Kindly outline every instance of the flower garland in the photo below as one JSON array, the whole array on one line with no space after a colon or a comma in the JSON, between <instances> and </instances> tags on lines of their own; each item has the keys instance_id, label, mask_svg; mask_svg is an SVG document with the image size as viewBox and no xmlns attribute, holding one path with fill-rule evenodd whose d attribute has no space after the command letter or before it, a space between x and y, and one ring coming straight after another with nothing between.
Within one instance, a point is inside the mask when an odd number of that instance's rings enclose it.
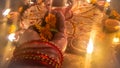
<instances>
[{"instance_id":1,"label":"flower garland","mask_svg":"<svg viewBox=\"0 0 120 68\"><path fill-rule=\"evenodd\" d=\"M116 19L116 20L120 20L120 16L118 12L114 10L112 10L109 16L109 18Z\"/></svg>"},{"instance_id":2,"label":"flower garland","mask_svg":"<svg viewBox=\"0 0 120 68\"><path fill-rule=\"evenodd\" d=\"M14 33L16 30L17 29L15 25L12 24L9 28L9 29L8 33L11 34L9 33Z\"/></svg>"},{"instance_id":3,"label":"flower garland","mask_svg":"<svg viewBox=\"0 0 120 68\"><path fill-rule=\"evenodd\" d=\"M34 25L36 29L37 29L40 34L40 40L45 41L47 41L52 40L53 36L52 32L57 32L56 25L56 18L54 14L49 13L47 17L45 17L45 19L46 25L44 26L39 25L41 24L36 24Z\"/></svg>"},{"instance_id":4,"label":"flower garland","mask_svg":"<svg viewBox=\"0 0 120 68\"><path fill-rule=\"evenodd\" d=\"M120 21L120 15L116 10L112 9L109 7L108 8L106 11L106 15L108 15L108 18L111 19L115 19Z\"/></svg>"}]
</instances>

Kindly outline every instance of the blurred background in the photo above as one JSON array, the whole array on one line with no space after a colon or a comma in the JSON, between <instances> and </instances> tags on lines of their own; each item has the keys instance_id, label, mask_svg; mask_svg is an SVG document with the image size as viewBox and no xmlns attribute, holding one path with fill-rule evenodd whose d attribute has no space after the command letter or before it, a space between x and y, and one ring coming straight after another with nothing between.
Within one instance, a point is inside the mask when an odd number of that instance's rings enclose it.
<instances>
[{"instance_id":1,"label":"blurred background","mask_svg":"<svg viewBox=\"0 0 120 68\"><path fill-rule=\"evenodd\" d=\"M80 1L79 10L78 12L78 9L73 12L73 18L67 21L67 30L69 35L68 40L69 41L68 46L66 52L64 56L65 56L65 60L63 64L63 68L118 68L119 64L116 58L114 57L116 56L114 53L115 51L113 47L114 47L114 45L119 45L115 43L115 44L112 43L113 40L116 35L116 33L119 37L120 38L119 32L108 33L104 32L103 27L103 25L102 20L106 18L105 16L106 16L105 12L100 10L99 7L95 7L89 3L86 3L90 0L78 0ZM7 19L3 14L6 9L11 9L11 11L9 12L17 11L20 6L24 5L24 4L23 0L0 0L0 60L0 65L4 65L2 63L4 62L3 59L5 58L6 61L9 60L9 56L13 55L12 54L12 49L13 51L14 47L8 39L9 32L9 28L11 25L11 23L7 21ZM95 36L95 44L94 42L95 47L94 51L92 55L92 59L89 57L87 60L91 59L92 62L88 63L87 64L90 64L90 66L88 65L86 65L86 58L86 52L84 48L87 48L87 46L89 42L89 38L93 37L91 35L92 30L94 36L94 31L97 32ZM120 0L112 0L110 1L110 5L109 7L116 10L119 14L120 12ZM73 33L75 36L79 36L80 37L78 40L78 37L72 38L71 39ZM119 42L120 40L119 40L115 38L115 42ZM105 0L97 0L100 1L107 1ZM74 24L77 27L75 28L74 29ZM3 57L6 55L7 57ZM73 46L70 45L73 44ZM84 55L81 55L83 54L84 52ZM75 31L76 33L73 32ZM89 9L91 10L88 10ZM75 29L77 30L74 30ZM86 46L83 46L84 45Z\"/></svg>"}]
</instances>

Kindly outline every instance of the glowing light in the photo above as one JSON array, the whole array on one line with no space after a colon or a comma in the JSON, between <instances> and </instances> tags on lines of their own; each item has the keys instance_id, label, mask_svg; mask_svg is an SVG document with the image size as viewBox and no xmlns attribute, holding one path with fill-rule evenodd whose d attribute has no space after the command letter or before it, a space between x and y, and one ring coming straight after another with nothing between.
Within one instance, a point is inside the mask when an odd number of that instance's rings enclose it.
<instances>
[{"instance_id":1,"label":"glowing light","mask_svg":"<svg viewBox=\"0 0 120 68\"><path fill-rule=\"evenodd\" d=\"M97 1L98 0L87 0L88 3L95 4Z\"/></svg>"},{"instance_id":2,"label":"glowing light","mask_svg":"<svg viewBox=\"0 0 120 68\"><path fill-rule=\"evenodd\" d=\"M114 43L118 43L120 40L118 37L115 37L114 39L113 37L113 41Z\"/></svg>"},{"instance_id":3,"label":"glowing light","mask_svg":"<svg viewBox=\"0 0 120 68\"><path fill-rule=\"evenodd\" d=\"M94 49L93 44L93 43L92 39L90 39L88 45L87 49L87 53L90 54L93 52L93 47Z\"/></svg>"},{"instance_id":4,"label":"glowing light","mask_svg":"<svg viewBox=\"0 0 120 68\"><path fill-rule=\"evenodd\" d=\"M30 0L29 1L30 4L34 4L35 3Z\"/></svg>"},{"instance_id":5,"label":"glowing light","mask_svg":"<svg viewBox=\"0 0 120 68\"><path fill-rule=\"evenodd\" d=\"M116 26L114 27L116 30L120 29L120 26Z\"/></svg>"},{"instance_id":6,"label":"glowing light","mask_svg":"<svg viewBox=\"0 0 120 68\"><path fill-rule=\"evenodd\" d=\"M34 2L30 2L30 4L34 4Z\"/></svg>"},{"instance_id":7,"label":"glowing light","mask_svg":"<svg viewBox=\"0 0 120 68\"><path fill-rule=\"evenodd\" d=\"M65 4L65 6L69 6L69 4Z\"/></svg>"},{"instance_id":8,"label":"glowing light","mask_svg":"<svg viewBox=\"0 0 120 68\"><path fill-rule=\"evenodd\" d=\"M111 2L111 0L106 0L107 2Z\"/></svg>"},{"instance_id":9,"label":"glowing light","mask_svg":"<svg viewBox=\"0 0 120 68\"><path fill-rule=\"evenodd\" d=\"M93 45L93 39L92 41L93 35L90 39L88 44L86 57L85 64L85 68L91 68L91 62L93 49L94 48Z\"/></svg>"},{"instance_id":10,"label":"glowing light","mask_svg":"<svg viewBox=\"0 0 120 68\"><path fill-rule=\"evenodd\" d=\"M12 51L11 47L10 49L9 47L9 51Z\"/></svg>"},{"instance_id":11,"label":"glowing light","mask_svg":"<svg viewBox=\"0 0 120 68\"><path fill-rule=\"evenodd\" d=\"M4 59L7 61L10 59L8 58Z\"/></svg>"},{"instance_id":12,"label":"glowing light","mask_svg":"<svg viewBox=\"0 0 120 68\"><path fill-rule=\"evenodd\" d=\"M3 12L3 16L7 16L11 10L12 9L7 9Z\"/></svg>"},{"instance_id":13,"label":"glowing light","mask_svg":"<svg viewBox=\"0 0 120 68\"><path fill-rule=\"evenodd\" d=\"M88 3L91 3L91 0L87 0Z\"/></svg>"},{"instance_id":14,"label":"glowing light","mask_svg":"<svg viewBox=\"0 0 120 68\"><path fill-rule=\"evenodd\" d=\"M15 37L15 33L13 33L9 35L8 38L11 42L15 40L16 38Z\"/></svg>"}]
</instances>

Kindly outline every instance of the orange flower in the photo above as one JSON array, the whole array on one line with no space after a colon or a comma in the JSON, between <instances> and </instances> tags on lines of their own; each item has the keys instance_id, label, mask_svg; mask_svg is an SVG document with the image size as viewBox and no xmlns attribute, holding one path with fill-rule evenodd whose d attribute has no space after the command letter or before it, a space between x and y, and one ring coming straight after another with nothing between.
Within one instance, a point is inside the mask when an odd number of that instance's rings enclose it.
<instances>
[{"instance_id":1,"label":"orange flower","mask_svg":"<svg viewBox=\"0 0 120 68\"><path fill-rule=\"evenodd\" d=\"M11 33L15 32L16 28L16 26L15 25L11 25L9 29L9 33Z\"/></svg>"},{"instance_id":2,"label":"orange flower","mask_svg":"<svg viewBox=\"0 0 120 68\"><path fill-rule=\"evenodd\" d=\"M35 24L35 27L39 30L40 34L40 39L43 41L47 41L52 39L53 35L51 31L51 29L56 29L56 19L55 15L51 14L47 14L49 15L45 18L46 24L44 27L42 27L38 24Z\"/></svg>"},{"instance_id":3,"label":"orange flower","mask_svg":"<svg viewBox=\"0 0 120 68\"><path fill-rule=\"evenodd\" d=\"M45 19L46 23L50 25L51 28L55 28L56 23L56 19L55 15L54 15L50 13L49 13L47 17Z\"/></svg>"}]
</instances>

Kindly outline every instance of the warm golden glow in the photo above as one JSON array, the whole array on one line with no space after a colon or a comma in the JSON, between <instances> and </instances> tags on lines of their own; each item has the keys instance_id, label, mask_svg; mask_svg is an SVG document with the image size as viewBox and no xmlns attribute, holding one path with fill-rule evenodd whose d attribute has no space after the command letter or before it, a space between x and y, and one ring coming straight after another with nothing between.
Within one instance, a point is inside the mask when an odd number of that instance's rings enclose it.
<instances>
[{"instance_id":1,"label":"warm golden glow","mask_svg":"<svg viewBox=\"0 0 120 68\"><path fill-rule=\"evenodd\" d=\"M10 59L8 58L4 59L7 61Z\"/></svg>"},{"instance_id":2,"label":"warm golden glow","mask_svg":"<svg viewBox=\"0 0 120 68\"><path fill-rule=\"evenodd\" d=\"M16 38L15 37L15 33L13 33L9 35L8 38L11 42L15 40Z\"/></svg>"},{"instance_id":3,"label":"warm golden glow","mask_svg":"<svg viewBox=\"0 0 120 68\"><path fill-rule=\"evenodd\" d=\"M15 48L16 47L12 46L12 43L8 41L6 48L5 46L5 51L4 51L2 60L0 61L2 62L1 65L5 65L7 61L8 62L9 61L13 54L13 52Z\"/></svg>"},{"instance_id":4,"label":"warm golden glow","mask_svg":"<svg viewBox=\"0 0 120 68\"><path fill-rule=\"evenodd\" d=\"M93 51L94 48L93 45L93 40L91 39L95 36L91 36L91 37L88 44L87 49L87 51L85 63L85 67L83 68L91 68L91 62L92 58L91 60Z\"/></svg>"},{"instance_id":5,"label":"warm golden glow","mask_svg":"<svg viewBox=\"0 0 120 68\"><path fill-rule=\"evenodd\" d=\"M29 1L30 4L34 4L34 2L30 0Z\"/></svg>"},{"instance_id":6,"label":"warm golden glow","mask_svg":"<svg viewBox=\"0 0 120 68\"><path fill-rule=\"evenodd\" d=\"M116 26L114 27L116 30L120 29L120 26Z\"/></svg>"},{"instance_id":7,"label":"warm golden glow","mask_svg":"<svg viewBox=\"0 0 120 68\"><path fill-rule=\"evenodd\" d=\"M94 40L96 36L97 32L95 28L97 27L93 27L96 25L93 25L92 32L91 30L89 42L87 46L87 51L86 49L87 52L85 62L85 67L83 68L91 68L92 56L92 55L94 48Z\"/></svg>"},{"instance_id":8,"label":"warm golden glow","mask_svg":"<svg viewBox=\"0 0 120 68\"><path fill-rule=\"evenodd\" d=\"M111 2L111 0L106 0L107 2Z\"/></svg>"},{"instance_id":9,"label":"warm golden glow","mask_svg":"<svg viewBox=\"0 0 120 68\"><path fill-rule=\"evenodd\" d=\"M118 37L114 37L116 38L113 38L113 43L119 43L120 39Z\"/></svg>"},{"instance_id":10,"label":"warm golden glow","mask_svg":"<svg viewBox=\"0 0 120 68\"><path fill-rule=\"evenodd\" d=\"M97 1L98 0L86 0L88 3L95 4Z\"/></svg>"},{"instance_id":11,"label":"warm golden glow","mask_svg":"<svg viewBox=\"0 0 120 68\"><path fill-rule=\"evenodd\" d=\"M107 7L111 6L110 5L111 0L106 0L106 2L104 6Z\"/></svg>"},{"instance_id":12,"label":"warm golden glow","mask_svg":"<svg viewBox=\"0 0 120 68\"><path fill-rule=\"evenodd\" d=\"M87 53L90 54L93 52L93 47L94 49L93 44L93 43L92 39L90 39L87 47Z\"/></svg>"},{"instance_id":13,"label":"warm golden glow","mask_svg":"<svg viewBox=\"0 0 120 68\"><path fill-rule=\"evenodd\" d=\"M7 9L3 12L3 16L7 16L11 10L12 9Z\"/></svg>"},{"instance_id":14,"label":"warm golden glow","mask_svg":"<svg viewBox=\"0 0 120 68\"><path fill-rule=\"evenodd\" d=\"M88 3L91 3L91 0L87 0Z\"/></svg>"}]
</instances>

